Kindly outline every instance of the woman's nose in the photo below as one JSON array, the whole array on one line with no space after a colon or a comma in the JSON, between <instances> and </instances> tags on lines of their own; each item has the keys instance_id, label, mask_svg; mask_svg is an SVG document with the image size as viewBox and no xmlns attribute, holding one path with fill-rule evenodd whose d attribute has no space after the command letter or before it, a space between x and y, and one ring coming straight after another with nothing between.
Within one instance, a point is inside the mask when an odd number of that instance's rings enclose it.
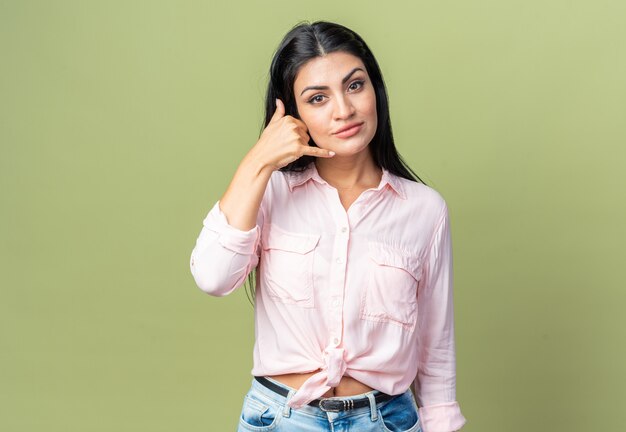
<instances>
[{"instance_id":1,"label":"woman's nose","mask_svg":"<svg viewBox=\"0 0 626 432\"><path fill-rule=\"evenodd\" d=\"M344 96L336 99L337 102L335 108L335 119L346 119L351 117L355 113L355 109L349 97Z\"/></svg>"}]
</instances>

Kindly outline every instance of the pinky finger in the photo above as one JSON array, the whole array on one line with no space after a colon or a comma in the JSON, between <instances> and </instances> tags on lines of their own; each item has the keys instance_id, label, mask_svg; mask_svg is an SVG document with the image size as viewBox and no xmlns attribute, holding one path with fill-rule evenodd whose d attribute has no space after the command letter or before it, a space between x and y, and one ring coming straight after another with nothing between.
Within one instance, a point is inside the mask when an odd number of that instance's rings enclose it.
<instances>
[{"instance_id":1,"label":"pinky finger","mask_svg":"<svg viewBox=\"0 0 626 432\"><path fill-rule=\"evenodd\" d=\"M305 154L307 154L311 156L320 157L331 157L335 155L335 152L324 149L317 147L312 146L308 146L305 151Z\"/></svg>"}]
</instances>

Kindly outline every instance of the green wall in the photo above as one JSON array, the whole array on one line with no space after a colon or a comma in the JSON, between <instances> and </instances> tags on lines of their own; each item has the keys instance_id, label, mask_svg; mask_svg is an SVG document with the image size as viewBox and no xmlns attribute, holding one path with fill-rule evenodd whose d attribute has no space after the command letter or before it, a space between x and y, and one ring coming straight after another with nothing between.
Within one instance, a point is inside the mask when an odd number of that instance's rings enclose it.
<instances>
[{"instance_id":1,"label":"green wall","mask_svg":"<svg viewBox=\"0 0 626 432\"><path fill-rule=\"evenodd\" d=\"M523 1L355 2L49 1L1 1L0 9L0 431L198 431L235 430L243 398L252 378L253 311L243 288L224 298L208 297L196 287L189 270L189 256L208 210L225 190L241 158L256 141L261 126L264 89L272 53L285 32L300 20L326 19L348 25L364 37L379 61L388 87L396 145L411 167L446 198L451 214L455 260L455 296L457 343L457 397L468 422L463 432L602 431L626 430L622 410L626 403L625 233L626 3L622 1Z\"/></svg>"}]
</instances>

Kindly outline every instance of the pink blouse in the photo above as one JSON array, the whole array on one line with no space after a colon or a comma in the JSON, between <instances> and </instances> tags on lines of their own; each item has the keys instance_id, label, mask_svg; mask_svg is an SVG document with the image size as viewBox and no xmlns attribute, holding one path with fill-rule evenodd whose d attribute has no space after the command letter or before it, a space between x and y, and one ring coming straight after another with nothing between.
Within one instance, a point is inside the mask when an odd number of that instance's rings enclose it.
<instances>
[{"instance_id":1,"label":"pink blouse","mask_svg":"<svg viewBox=\"0 0 626 432\"><path fill-rule=\"evenodd\" d=\"M314 162L303 173L273 171L263 198L255 227L247 232L230 226L217 201L206 217L190 259L191 272L198 287L211 296L226 296L241 286L252 269L257 267L255 326L252 375L260 376L321 371L309 377L289 401L291 408L297 408L319 397L338 384L343 375L348 375L373 388L392 395L402 393L413 384L423 432L450 432L460 429L466 422L456 398L456 371L453 302L453 272L449 215L445 199L431 187L395 175L384 169L380 185L363 192L346 211L336 190L319 176Z\"/></svg>"}]
</instances>

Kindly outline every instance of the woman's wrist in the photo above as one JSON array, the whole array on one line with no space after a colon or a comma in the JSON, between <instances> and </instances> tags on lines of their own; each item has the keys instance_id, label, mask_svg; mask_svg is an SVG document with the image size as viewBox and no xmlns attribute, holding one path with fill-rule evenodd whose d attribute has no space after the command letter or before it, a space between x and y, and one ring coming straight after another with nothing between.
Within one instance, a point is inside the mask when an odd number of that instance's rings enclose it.
<instances>
[{"instance_id":1,"label":"woman's wrist","mask_svg":"<svg viewBox=\"0 0 626 432\"><path fill-rule=\"evenodd\" d=\"M246 155L243 159L240 165L243 165L243 169L247 172L252 172L255 176L259 176L264 175L269 177L274 170L274 167L263 159L261 156L256 153L253 147Z\"/></svg>"}]
</instances>

